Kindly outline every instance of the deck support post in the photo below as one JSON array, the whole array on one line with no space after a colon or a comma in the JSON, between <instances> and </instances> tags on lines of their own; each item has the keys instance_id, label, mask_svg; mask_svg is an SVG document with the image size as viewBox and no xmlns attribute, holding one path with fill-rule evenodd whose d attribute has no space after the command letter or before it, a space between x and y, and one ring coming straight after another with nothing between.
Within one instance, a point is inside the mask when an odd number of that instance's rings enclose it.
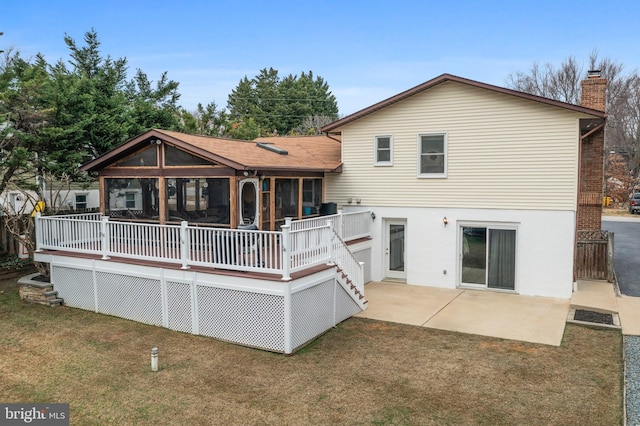
<instances>
[{"instance_id":1,"label":"deck support post","mask_svg":"<svg viewBox=\"0 0 640 426\"><path fill-rule=\"evenodd\" d=\"M337 234L340 238L343 238L344 233L343 235L344 216L341 210L336 217L335 219L335 223L331 225L333 226L331 227L335 226L335 230Z\"/></svg>"},{"instance_id":2,"label":"deck support post","mask_svg":"<svg viewBox=\"0 0 640 426\"><path fill-rule=\"evenodd\" d=\"M108 260L109 256L108 254L110 250L109 244L109 240L108 227L109 216L101 216L101 222L102 256L102 260Z\"/></svg>"},{"instance_id":3,"label":"deck support post","mask_svg":"<svg viewBox=\"0 0 640 426\"><path fill-rule=\"evenodd\" d=\"M181 269L189 269L188 263L189 247L189 236L187 227L188 225L188 221L182 221L180 225L180 246L181 260L182 264Z\"/></svg>"},{"instance_id":4,"label":"deck support post","mask_svg":"<svg viewBox=\"0 0 640 426\"><path fill-rule=\"evenodd\" d=\"M333 245L333 241L335 233L333 226L333 220L327 220L326 224L327 228L327 241L324 243L328 245L328 256L327 265L335 265L334 252Z\"/></svg>"},{"instance_id":5,"label":"deck support post","mask_svg":"<svg viewBox=\"0 0 640 426\"><path fill-rule=\"evenodd\" d=\"M290 283L285 283L283 302L284 302L284 329L283 327L284 335L284 354L291 354L293 350L292 345L291 319L292 305L291 288Z\"/></svg>"},{"instance_id":6,"label":"deck support post","mask_svg":"<svg viewBox=\"0 0 640 426\"><path fill-rule=\"evenodd\" d=\"M291 260L291 239L290 232L291 224L286 224L281 226L282 238L281 244L282 262L282 281L289 281L291 278L290 274Z\"/></svg>"}]
</instances>

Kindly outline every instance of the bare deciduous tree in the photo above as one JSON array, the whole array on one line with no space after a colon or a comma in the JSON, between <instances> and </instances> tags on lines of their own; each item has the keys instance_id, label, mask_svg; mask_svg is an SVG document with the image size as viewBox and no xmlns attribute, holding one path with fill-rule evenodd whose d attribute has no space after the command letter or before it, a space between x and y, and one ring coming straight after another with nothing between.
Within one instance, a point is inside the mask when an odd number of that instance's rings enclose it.
<instances>
[{"instance_id":1,"label":"bare deciduous tree","mask_svg":"<svg viewBox=\"0 0 640 426\"><path fill-rule=\"evenodd\" d=\"M605 194L611 198L613 202L619 203L620 205L626 202L629 196L629 189L633 184L633 179L629 172L627 160L620 154L611 154L606 155L605 170Z\"/></svg>"},{"instance_id":2,"label":"bare deciduous tree","mask_svg":"<svg viewBox=\"0 0 640 426\"><path fill-rule=\"evenodd\" d=\"M607 78L606 112L608 113L607 125L605 133L605 149L610 152L621 153L627 159L627 167L637 179L640 162L640 77L636 70L624 73L624 65L606 57L601 59L598 52L594 50L590 55L586 69L571 55L556 68L553 64L548 63L542 66L535 62L528 72L517 72L507 76L507 86L516 90L578 105L581 101L581 81L586 78L586 71L591 70L600 70L602 76Z\"/></svg>"},{"instance_id":3,"label":"bare deciduous tree","mask_svg":"<svg viewBox=\"0 0 640 426\"><path fill-rule=\"evenodd\" d=\"M34 212L40 210L35 208L43 199L42 191L38 188L29 189L24 185L18 185L13 182L9 182L7 187L0 198L0 212L3 218L5 227L14 240L20 241L29 254L29 257L33 259L33 254L36 248ZM58 200L58 202L52 202L47 208L48 214L56 214L70 194L72 179L66 175L56 178L51 173L42 178L47 182L47 190L50 200ZM35 267L42 276L49 277L49 271L48 264L44 263L34 262Z\"/></svg>"},{"instance_id":4,"label":"bare deciduous tree","mask_svg":"<svg viewBox=\"0 0 640 426\"><path fill-rule=\"evenodd\" d=\"M326 116L320 115L312 115L304 118L300 125L295 129L294 129L292 133L303 135L320 135L322 127L335 121L335 117Z\"/></svg>"},{"instance_id":5,"label":"bare deciduous tree","mask_svg":"<svg viewBox=\"0 0 640 426\"><path fill-rule=\"evenodd\" d=\"M580 104L580 82L584 73L582 68L573 56L569 56L557 69L553 64L547 63L541 66L540 64L534 63L528 73L522 72L518 72L511 74L507 77L507 85L512 88L524 92L569 103L576 104Z\"/></svg>"}]
</instances>

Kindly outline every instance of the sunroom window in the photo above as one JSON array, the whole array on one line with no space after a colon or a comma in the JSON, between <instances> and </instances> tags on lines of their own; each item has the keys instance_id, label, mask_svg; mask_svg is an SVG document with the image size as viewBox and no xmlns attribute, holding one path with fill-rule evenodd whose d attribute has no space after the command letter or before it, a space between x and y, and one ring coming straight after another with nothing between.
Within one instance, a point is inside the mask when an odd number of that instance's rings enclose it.
<instances>
[{"instance_id":1,"label":"sunroom window","mask_svg":"<svg viewBox=\"0 0 640 426\"><path fill-rule=\"evenodd\" d=\"M228 178L169 178L165 180L168 215L168 221L180 221L184 220L192 222L221 225L228 225L230 221L230 186Z\"/></svg>"},{"instance_id":2,"label":"sunroom window","mask_svg":"<svg viewBox=\"0 0 640 426\"><path fill-rule=\"evenodd\" d=\"M117 167L157 167L157 148L155 144L151 146L113 164Z\"/></svg>"},{"instance_id":3,"label":"sunroom window","mask_svg":"<svg viewBox=\"0 0 640 426\"><path fill-rule=\"evenodd\" d=\"M134 219L158 219L159 203L158 182L158 178L107 178L105 181L105 198L106 214L113 218Z\"/></svg>"},{"instance_id":4,"label":"sunroom window","mask_svg":"<svg viewBox=\"0 0 640 426\"><path fill-rule=\"evenodd\" d=\"M303 216L318 214L319 212L322 201L322 179L303 179Z\"/></svg>"}]
</instances>

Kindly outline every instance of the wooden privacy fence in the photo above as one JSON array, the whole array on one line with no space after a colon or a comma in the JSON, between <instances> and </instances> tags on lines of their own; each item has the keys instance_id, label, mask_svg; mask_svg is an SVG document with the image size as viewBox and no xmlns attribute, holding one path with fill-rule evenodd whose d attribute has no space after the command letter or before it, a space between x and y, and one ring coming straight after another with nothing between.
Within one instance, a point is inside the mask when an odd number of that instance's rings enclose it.
<instances>
[{"instance_id":1,"label":"wooden privacy fence","mask_svg":"<svg viewBox=\"0 0 640 426\"><path fill-rule=\"evenodd\" d=\"M20 239L18 238L9 231L9 226L15 227L17 226L19 230L19 234L25 233L25 223L23 222L24 218L28 218L27 215L9 217L11 216L2 215L0 218L0 254L6 254L14 256L18 256L19 254L24 253L24 249L22 247Z\"/></svg>"},{"instance_id":2,"label":"wooden privacy fence","mask_svg":"<svg viewBox=\"0 0 640 426\"><path fill-rule=\"evenodd\" d=\"M599 230L578 230L577 235L576 266L576 275L578 279L593 279L606 280L610 282L614 280L613 264L614 242L614 234L607 231Z\"/></svg>"}]
</instances>

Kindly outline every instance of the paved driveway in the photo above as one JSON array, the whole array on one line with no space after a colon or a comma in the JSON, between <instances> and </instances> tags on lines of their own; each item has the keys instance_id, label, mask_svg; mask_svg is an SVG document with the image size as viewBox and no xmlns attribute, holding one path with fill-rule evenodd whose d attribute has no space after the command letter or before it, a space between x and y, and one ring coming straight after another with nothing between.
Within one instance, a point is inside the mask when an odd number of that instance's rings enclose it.
<instances>
[{"instance_id":1,"label":"paved driveway","mask_svg":"<svg viewBox=\"0 0 640 426\"><path fill-rule=\"evenodd\" d=\"M614 232L614 268L621 293L628 296L640 297L640 217L608 217L604 216L602 223L602 229Z\"/></svg>"}]
</instances>

